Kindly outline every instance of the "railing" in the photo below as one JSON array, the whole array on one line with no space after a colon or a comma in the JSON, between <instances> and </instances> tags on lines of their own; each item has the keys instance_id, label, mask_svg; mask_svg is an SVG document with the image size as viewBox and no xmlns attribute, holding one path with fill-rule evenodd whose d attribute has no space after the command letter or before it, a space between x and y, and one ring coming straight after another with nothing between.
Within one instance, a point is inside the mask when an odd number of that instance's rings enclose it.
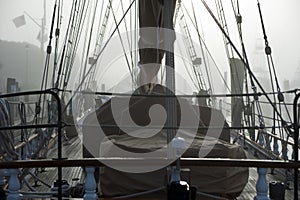
<instances>
[{"instance_id":1,"label":"railing","mask_svg":"<svg viewBox=\"0 0 300 200\"><path fill-rule=\"evenodd\" d=\"M281 125L275 126L265 121L265 125L262 132L256 132L253 138L249 137L244 137L244 133L240 133L238 137L242 137L250 143L260 149L265 151L271 156L267 157L271 159L276 159L293 160L294 158L294 142L292 137L289 136L293 135L289 131L294 128L290 121L289 124L291 125L285 124L287 125ZM229 108L232 104L227 102L220 99L219 109L223 111L224 115L231 112ZM259 117L263 117L266 120L270 120L274 121L275 120L278 124L282 122L282 120L271 117L264 115L259 115L256 113L252 113L255 118L255 122L257 123ZM258 130L261 128L258 126L253 126L253 130ZM260 103L266 104L269 102L261 101L257 101ZM286 103L287 106L293 106L293 103ZM281 134L279 129L284 129L283 135ZM242 127L236 129L238 130L245 129ZM245 124L245 120L242 120L242 123ZM290 111L294 110L291 107ZM287 153L292 150L293 152ZM281 145L278 145L280 141ZM247 126L249 130L249 128L251 127Z\"/></svg>"},{"instance_id":2,"label":"railing","mask_svg":"<svg viewBox=\"0 0 300 200\"><path fill-rule=\"evenodd\" d=\"M58 190L57 194L59 199L62 199L62 167L73 167L77 166L86 167L86 193L84 198L87 200L94 200L97 198L96 191L96 185L93 174L94 170L94 167L104 166L104 161L116 162L119 165L125 164L127 166L134 166L136 162L143 162L151 164L159 162L163 159L138 159L134 158L112 159L71 159L67 160L62 158L62 134L61 130L62 126L61 117L61 107L60 100L56 92L49 90L44 91L26 92L11 94L0 95L0 98L4 98L24 95L43 94L49 94L53 96L57 103L58 116L57 117L57 123L49 124L27 125L8 127L0 127L0 131L5 130L26 129L33 128L57 128L58 138L58 156L57 160L18 160L14 161L0 162L0 169L9 169L10 180L9 181L9 190L8 199L20 199L20 185L18 177L18 168L58 167ZM300 168L300 164L298 160L298 148L299 146L298 141L299 137L298 106L297 102L300 96L300 94L297 94L294 103L294 122L293 126L294 130L294 161L268 160L247 160L235 159L191 158L181 158L180 161L183 166L216 166L220 167L225 166L248 167L257 167L259 176L257 184L257 194L256 199L259 200L268 198L268 189L266 186L266 172L265 168L285 168L294 169L294 199L298 199L298 169ZM0 181L2 181L1 176Z\"/></svg>"},{"instance_id":3,"label":"railing","mask_svg":"<svg viewBox=\"0 0 300 200\"><path fill-rule=\"evenodd\" d=\"M43 90L41 91L37 91L23 92L7 94L0 95L0 98L7 98L20 96L37 95L43 95L48 94L52 95L57 103L57 113L58 111L57 119L57 123L49 124L24 125L8 126L4 127L0 127L0 131L5 130L18 130L36 128L57 128L57 133L58 137L57 141L58 149L57 161L62 160L62 128L61 113L62 115L61 103L60 99L58 95L55 91L51 90ZM13 195L11 196L8 195L9 199L14 199L18 197L15 193L16 188L19 188L19 182L15 180L17 176L16 175L17 171L16 170L12 170L11 172L12 174L11 178L15 179L14 180L9 182L10 186L14 192L10 195ZM58 196L61 197L62 195L62 186L61 182L62 178L62 168L58 166ZM23 168L22 164L17 168ZM27 160L24 162L28 162Z\"/></svg>"},{"instance_id":4,"label":"railing","mask_svg":"<svg viewBox=\"0 0 300 200\"><path fill-rule=\"evenodd\" d=\"M124 158L104 159L98 158L100 159L81 159L59 160L55 161L51 160L40 160L20 161L16 161L4 162L0 163L0 169L10 169L10 174L9 199L19 199L20 193L19 194L20 186L19 181L17 175L18 170L13 170L21 167L23 168L42 167L79 167L77 166L85 167L86 172L85 189L85 200L97 200L96 189L96 183L94 175L93 175L95 167L104 166L107 161L116 163L120 166L133 166L137 163L143 162L148 165L164 161L164 162L168 159L150 159ZM222 167L226 166L247 167L257 167L259 177L257 183L257 194L256 199L266 199L268 195L268 188L264 186L267 184L266 177L267 172L266 168L291 168L296 169L300 168L300 163L298 162L273 161L267 160L248 160L234 159L192 158L180 158L181 165L188 167L191 166L213 166ZM171 164L171 165L175 165L175 162ZM60 200L62 196L58 196Z\"/></svg>"}]
</instances>

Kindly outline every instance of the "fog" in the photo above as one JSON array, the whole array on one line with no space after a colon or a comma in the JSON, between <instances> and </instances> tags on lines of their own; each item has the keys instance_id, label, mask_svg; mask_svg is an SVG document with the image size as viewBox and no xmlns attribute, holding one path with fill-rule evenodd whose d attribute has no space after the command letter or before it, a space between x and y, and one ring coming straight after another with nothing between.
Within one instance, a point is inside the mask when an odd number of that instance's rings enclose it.
<instances>
[{"instance_id":1,"label":"fog","mask_svg":"<svg viewBox=\"0 0 300 200\"><path fill-rule=\"evenodd\" d=\"M0 0L0 24L1 28L0 35L0 46L1 50L0 61L0 92L6 92L5 82L7 77L13 77L18 79L21 84L21 90L32 89L38 88L43 64L40 58L41 54L39 51L41 45L37 37L40 31L40 27L36 23L41 24L41 19L43 16L43 0ZM260 0L267 35L272 51L274 62L280 83L283 87L284 80L289 80L291 88L300 87L300 82L297 81L300 74L300 25L298 21L300 18L300 0ZM253 71L258 72L266 71L267 69L265 57L262 50L264 47L263 35L258 12L256 0L245 0L240 2L240 11L243 17L243 21L242 26L246 49ZM226 59L225 49L223 44L222 35L211 18L203 7L200 0L196 0L194 5L197 15L201 20L201 24L205 40L216 62L222 73L229 70ZM232 30L231 35L234 42L240 50L236 27L233 14L227 16L228 26ZM72 0L65 0L63 5L62 36L65 32L70 8ZM46 0L46 32L49 33L51 18L55 1ZM17 29L12 20L17 17L24 14L24 11L30 15L25 14L26 24ZM225 11L232 13L231 5L229 0L223 2ZM214 12L215 10L214 1L207 1ZM13 42L14 48L7 48L7 41ZM77 56L81 60L81 46ZM111 82L118 81L109 77ZM26 65L26 59L30 60ZM127 68L124 66L124 74ZM260 77L266 77L263 73ZM220 89L225 86L219 85ZM188 4L186 9L190 9ZM76 75L77 70L72 77ZM221 89L217 92L223 92Z\"/></svg>"}]
</instances>

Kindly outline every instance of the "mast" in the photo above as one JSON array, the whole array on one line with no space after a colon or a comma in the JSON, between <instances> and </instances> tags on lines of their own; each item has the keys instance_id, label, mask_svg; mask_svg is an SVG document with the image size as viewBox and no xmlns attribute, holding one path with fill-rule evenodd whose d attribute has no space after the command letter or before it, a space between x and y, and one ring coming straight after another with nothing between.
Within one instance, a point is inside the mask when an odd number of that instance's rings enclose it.
<instances>
[{"instance_id":1,"label":"mast","mask_svg":"<svg viewBox=\"0 0 300 200\"><path fill-rule=\"evenodd\" d=\"M169 49L166 52L166 57L165 61L166 67L166 82L167 90L166 92L169 97L166 99L167 111L167 126L169 127L173 127L177 126L177 117L176 102L176 98L170 96L175 96L176 91L175 90L175 73L174 54L174 50L175 32L173 26L173 14L171 11L173 5L174 7L174 0L165 0L164 3L163 11L164 15L164 26L167 30L168 28L168 32L164 31L165 49ZM176 134L176 130L174 129L167 129L167 143L169 144ZM173 157L174 153L172 148L168 144L168 158Z\"/></svg>"}]
</instances>

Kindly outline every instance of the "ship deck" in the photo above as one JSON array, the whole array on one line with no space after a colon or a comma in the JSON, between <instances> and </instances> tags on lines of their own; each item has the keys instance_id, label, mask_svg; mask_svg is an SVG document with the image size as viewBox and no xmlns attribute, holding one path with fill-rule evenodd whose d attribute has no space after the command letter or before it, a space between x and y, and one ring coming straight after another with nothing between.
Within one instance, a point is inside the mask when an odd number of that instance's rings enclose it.
<instances>
[{"instance_id":1,"label":"ship deck","mask_svg":"<svg viewBox=\"0 0 300 200\"><path fill-rule=\"evenodd\" d=\"M249 180L242 193L236 200L246 200L253 199L256 195L256 188L255 190L258 174L257 176L256 168L249 168ZM81 142L79 138L75 138L71 140L64 142L63 149L63 156L67 158L82 158L82 146ZM82 172L81 167L70 167L66 168L63 168L63 179L68 181L68 183L72 186L79 182L83 183L84 179L84 175ZM52 183L56 180L57 176L57 168L48 168L43 172L39 172L37 176L48 183ZM279 173L275 170L275 173L271 173L271 170L268 171L267 178L268 182L274 181L278 181L285 182L285 178ZM159 198L156 198L151 195L141 196L137 198L131 198L126 200L134 200L159 200ZM293 199L293 189L285 189L285 199ZM51 189L44 184L39 183L39 186L35 188L39 191L48 191ZM56 158L56 150L54 149L48 154L49 158ZM201 199L211 200L214 198L205 198L201 197ZM34 182L31 178L30 183L34 185ZM248 157L252 157L250 154Z\"/></svg>"}]
</instances>

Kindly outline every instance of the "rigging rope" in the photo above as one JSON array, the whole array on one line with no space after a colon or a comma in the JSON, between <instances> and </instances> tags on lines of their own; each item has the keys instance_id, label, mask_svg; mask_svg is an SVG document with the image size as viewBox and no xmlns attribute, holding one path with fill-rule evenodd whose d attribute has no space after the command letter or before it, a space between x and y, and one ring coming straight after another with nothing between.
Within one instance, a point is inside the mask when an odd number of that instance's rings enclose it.
<instances>
[{"instance_id":1,"label":"rigging rope","mask_svg":"<svg viewBox=\"0 0 300 200\"><path fill-rule=\"evenodd\" d=\"M232 7L236 20L238 31L240 41L242 49L244 59L248 62L247 59L247 55L245 49L242 32L242 16L240 13L239 0L236 0L236 8L235 8L233 0L231 0ZM247 125L251 126L251 123L255 124L255 120L252 119L253 116L249 115L251 113L249 112L248 113L246 117L245 112L244 110L244 118ZM246 70L245 71L245 87L246 93L249 93L248 78L248 74ZM251 107L251 104L250 97L246 97L246 108L244 109L248 109L248 111L250 111ZM250 82L253 83L252 88L255 88L254 83L252 79L251 75L249 75L250 79Z\"/></svg>"},{"instance_id":2,"label":"rigging rope","mask_svg":"<svg viewBox=\"0 0 300 200\"><path fill-rule=\"evenodd\" d=\"M59 83L60 77L62 74L63 68L62 70L63 66L64 56L65 55L66 47L67 37L70 30L70 28L72 18L70 13L69 21L66 33L66 36L65 36L63 48L61 52L60 63L58 70L58 71L55 84L54 87L54 88L58 89L59 87ZM77 1L73 1L71 9L71 14L73 10L75 10L76 5ZM55 75L53 75L53 78L55 78Z\"/></svg>"},{"instance_id":3,"label":"rigging rope","mask_svg":"<svg viewBox=\"0 0 300 200\"><path fill-rule=\"evenodd\" d=\"M102 14L104 9L104 3L101 4L100 15L98 16L100 16L98 24L98 28L96 36L97 36L95 42L95 47L93 55L93 59L97 53L96 54L97 50L97 47L102 45L102 40L104 37L104 33L106 29L106 25L104 28L103 24L104 25L103 23L101 27L102 18ZM88 84L90 85L87 87L91 87L91 82L94 78L95 74L95 67L92 71L90 76L89 77ZM106 17L106 15L108 11L107 10L111 7L107 7L107 9L106 9L104 17ZM103 34L102 32L102 27L104 30ZM108 15L107 18L109 17Z\"/></svg>"},{"instance_id":4,"label":"rigging rope","mask_svg":"<svg viewBox=\"0 0 300 200\"><path fill-rule=\"evenodd\" d=\"M195 51L191 52L190 52L193 48L193 44L192 44L190 32L188 28L187 24L184 17L184 16L183 12L182 15L180 19L180 26L185 35L186 42L184 43L187 51L190 57L192 62L193 62L193 57L192 53L195 53L196 55ZM195 82L196 82L198 90L205 89L203 86L203 84L199 74L196 70L196 66L193 64L191 68L192 68L196 80L193 80L191 76L191 79ZM199 65L198 67L200 67Z\"/></svg>"},{"instance_id":5,"label":"rigging rope","mask_svg":"<svg viewBox=\"0 0 300 200\"><path fill-rule=\"evenodd\" d=\"M58 0L58 7L57 14L58 18L57 16L57 21L55 33L55 44L54 59L54 63L52 77L52 87L56 86L54 85L55 73L57 67L58 59L58 54L59 38L60 34L61 18L61 2L62 1Z\"/></svg>"},{"instance_id":6,"label":"rigging rope","mask_svg":"<svg viewBox=\"0 0 300 200\"><path fill-rule=\"evenodd\" d=\"M129 67L131 66L129 62L128 57L127 57L124 45L121 35L119 28L119 26L117 26L117 22L116 17L114 13L113 8L112 8L112 12L115 24L116 24L118 35L121 43L122 49L124 54L128 69L130 73L132 80L133 84L134 83L134 79L132 71L133 70ZM111 2L111 0L109 0L110 6L112 7ZM124 21L125 23L125 20Z\"/></svg>"},{"instance_id":7,"label":"rigging rope","mask_svg":"<svg viewBox=\"0 0 300 200\"><path fill-rule=\"evenodd\" d=\"M1 155L3 159L8 160L14 160L18 158L18 154L15 152L14 141L14 136L12 131L8 130L4 130L0 131L0 157ZM9 111L7 105L8 105L7 101L1 98L0 99L0 126L8 126L12 124L11 120L10 119Z\"/></svg>"},{"instance_id":8,"label":"rigging rope","mask_svg":"<svg viewBox=\"0 0 300 200\"><path fill-rule=\"evenodd\" d=\"M97 5L98 5L98 1L96 1L96 4L94 10L92 19L91 23L90 32L88 43L88 46L87 46L85 58L84 69L82 76L83 77L84 77L88 62L89 56L90 47L92 39L94 25L96 13Z\"/></svg>"},{"instance_id":9,"label":"rigging rope","mask_svg":"<svg viewBox=\"0 0 300 200\"><path fill-rule=\"evenodd\" d=\"M277 97L279 102L279 106L277 103L276 99L275 94L273 96L274 100L274 104L277 109L277 105L278 107L280 116L282 113L281 106L284 105L286 110L288 114L288 119L289 117L290 123L292 121L286 105L285 103L284 96L281 92L280 86L278 80L277 75L274 64L272 56L272 51L270 46L268 40L265 27L264 24L262 13L260 5L259 0L257 0L257 4L259 12L263 34L265 42L265 52L267 59L267 61L269 72L271 83L272 90L273 92L275 91L273 77L274 76L276 88L277 88L278 95ZM277 116L274 110L274 121L273 119L274 126L276 125L276 121L275 119L279 120L279 116ZM280 134L282 138L283 136L283 129L280 129ZM286 121L282 119L281 119L283 124Z\"/></svg>"},{"instance_id":10,"label":"rigging rope","mask_svg":"<svg viewBox=\"0 0 300 200\"><path fill-rule=\"evenodd\" d=\"M96 65L97 61L102 54L104 50L115 33L122 22L129 11L136 0L133 0L129 6L125 13L120 20L110 36L99 53L96 58L95 62L91 65L90 69L88 70L86 74L83 78L74 92L74 93L69 100L62 112L63 114L66 110L66 109L70 104L72 100L76 93L77 93L84 82L84 81L91 71Z\"/></svg>"},{"instance_id":11,"label":"rigging rope","mask_svg":"<svg viewBox=\"0 0 300 200\"><path fill-rule=\"evenodd\" d=\"M193 21L189 13L183 3L183 6L192 24L195 28L197 32L198 38L201 44L203 44L207 52L209 57L212 59L213 63L217 70L221 78L224 83L226 88L227 88L229 92L230 90L230 89L226 81L221 72L221 71L218 66L215 60L210 52L210 51L204 40L201 36L199 30L198 31L197 27Z\"/></svg>"},{"instance_id":12,"label":"rigging rope","mask_svg":"<svg viewBox=\"0 0 300 200\"><path fill-rule=\"evenodd\" d=\"M201 48L201 53L202 51L204 65L207 77L207 79L209 86L209 91L207 91L211 94L215 93L214 92L214 88L210 79L211 75L211 71L209 69L207 61L205 58L204 49L203 51L203 47L204 39L202 43L202 38L199 31L198 23L196 17L195 11L194 8L193 1L191 0L193 13L195 24L195 28L198 36L198 40Z\"/></svg>"},{"instance_id":13,"label":"rigging rope","mask_svg":"<svg viewBox=\"0 0 300 200\"><path fill-rule=\"evenodd\" d=\"M130 42L128 33L128 29L127 24L125 19L124 21L125 29L128 45L131 50L132 48L132 46ZM132 51L130 51L131 63L132 71L133 73L134 62L132 61L134 61L132 53ZM121 5L123 16L124 14L124 8L123 1L121 1ZM133 83L137 82L136 81L134 78L134 75L132 74L133 79L132 82Z\"/></svg>"},{"instance_id":14,"label":"rigging rope","mask_svg":"<svg viewBox=\"0 0 300 200\"><path fill-rule=\"evenodd\" d=\"M253 79L257 84L261 90L263 94L267 99L270 103L270 104L278 115L282 121L283 119L283 118L280 114L276 107L272 102L270 98L268 96L266 92L263 88L261 84L260 84L258 80L254 75L247 61L247 59L243 59L243 58L239 52L236 47L231 40L222 27L213 13L207 4L205 0L201 0L203 4L215 22L221 31L225 36L228 41L232 46L234 50L243 63L247 69L249 74L251 75ZM256 86L255 88L252 89L256 89Z\"/></svg>"},{"instance_id":15,"label":"rigging rope","mask_svg":"<svg viewBox=\"0 0 300 200\"><path fill-rule=\"evenodd\" d=\"M47 48L47 53L45 61L44 69L42 78L41 89L42 90L47 88L48 76L50 60L51 50L52 52L52 46L51 46L53 35L52 37L53 31L55 18L57 5L57 0L56 1L54 7L52 16L52 20L50 32L49 37L49 42ZM44 104L46 96L47 95L44 95L40 94L36 108L35 119L36 117L36 122L38 122L38 116L41 114L41 117L40 119L42 123L42 121L44 117ZM43 95L43 103L41 101ZM41 103L42 103L42 107L41 108ZM41 111L42 113L40 113Z\"/></svg>"}]
</instances>

